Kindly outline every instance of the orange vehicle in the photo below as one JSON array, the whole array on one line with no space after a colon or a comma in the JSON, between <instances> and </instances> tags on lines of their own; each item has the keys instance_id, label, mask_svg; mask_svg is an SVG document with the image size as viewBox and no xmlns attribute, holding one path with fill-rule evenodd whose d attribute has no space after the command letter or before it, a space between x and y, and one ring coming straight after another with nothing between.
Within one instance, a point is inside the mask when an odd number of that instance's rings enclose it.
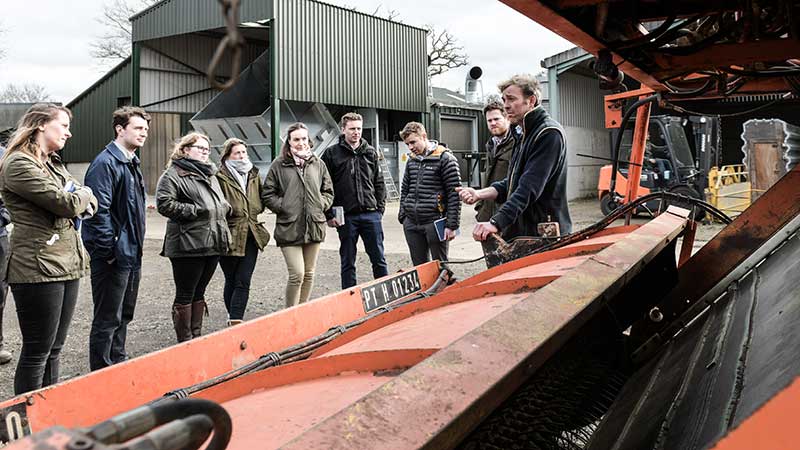
<instances>
[{"instance_id":1,"label":"orange vehicle","mask_svg":"<svg viewBox=\"0 0 800 450\"><path fill-rule=\"evenodd\" d=\"M526 237L500 244L493 254L503 263L461 282L450 283L459 262L433 262L1 403L2 438L14 438L8 449L104 450L111 449L396 448L512 448L601 450L678 449L777 449L797 447L790 422L800 407L800 332L800 285L800 167L794 167L732 222L709 204L689 199L691 206L725 220L727 226L694 252L696 226L688 210L672 207L643 225L611 226L649 201L674 198L666 192L640 196L639 183L627 184L622 205L601 221L578 232L556 238ZM722 97L777 92L779 101L800 88L800 1L767 0L756 2L703 1L501 0L513 8L597 56L595 70L609 85L621 79L620 70L642 82L642 89L606 96L606 126L619 127L635 115L629 179L640 180L653 102L684 109L690 99L712 111Z\"/></svg>"},{"instance_id":2,"label":"orange vehicle","mask_svg":"<svg viewBox=\"0 0 800 450\"><path fill-rule=\"evenodd\" d=\"M708 186L708 175L712 168L718 164L720 150L717 144L719 133L719 119L715 117L695 116L684 118L672 116L652 116L648 128L649 135L639 183L639 196L665 191L703 200L705 190ZM632 132L626 131L621 140L617 166L616 179L611 176L614 172L614 163L601 167L597 187L601 210L606 216L620 204L628 188L628 176L632 146ZM660 206L653 202L644 207L638 212L655 211ZM611 185L615 185L616 196L611 195Z\"/></svg>"}]
</instances>

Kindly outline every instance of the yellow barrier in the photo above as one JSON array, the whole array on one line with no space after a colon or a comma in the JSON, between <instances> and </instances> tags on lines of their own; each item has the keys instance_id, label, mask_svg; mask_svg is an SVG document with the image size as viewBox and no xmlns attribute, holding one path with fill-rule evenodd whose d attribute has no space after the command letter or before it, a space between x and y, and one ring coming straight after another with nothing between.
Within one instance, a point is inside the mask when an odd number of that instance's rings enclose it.
<instances>
[{"instance_id":1,"label":"yellow barrier","mask_svg":"<svg viewBox=\"0 0 800 450\"><path fill-rule=\"evenodd\" d=\"M743 164L738 164L734 165L726 165L719 168L713 167L709 172L709 187L705 190L706 201L732 217L738 216L742 212L749 207L752 201L753 190L749 181L749 174L746 168Z\"/></svg>"}]
</instances>

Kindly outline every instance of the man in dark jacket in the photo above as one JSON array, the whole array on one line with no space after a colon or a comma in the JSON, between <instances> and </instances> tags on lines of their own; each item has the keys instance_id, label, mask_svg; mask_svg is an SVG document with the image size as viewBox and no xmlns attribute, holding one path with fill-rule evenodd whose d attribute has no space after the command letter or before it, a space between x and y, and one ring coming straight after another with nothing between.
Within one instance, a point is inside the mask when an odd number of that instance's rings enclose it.
<instances>
[{"instance_id":1,"label":"man in dark jacket","mask_svg":"<svg viewBox=\"0 0 800 450\"><path fill-rule=\"evenodd\" d=\"M378 152L361 137L363 122L363 117L355 113L347 113L341 119L340 123L343 134L338 143L326 149L321 157L333 180L335 197L332 208L325 213L329 225L337 228L340 241L341 282L343 290L357 284L355 263L358 238L363 240L365 249L370 259L374 278L379 278L388 275L388 268L384 256L382 218L385 208L385 186L380 170ZM344 224L339 223L334 216L335 207L342 207L344 214Z\"/></svg>"},{"instance_id":2,"label":"man in dark jacket","mask_svg":"<svg viewBox=\"0 0 800 450\"><path fill-rule=\"evenodd\" d=\"M402 225L412 261L415 266L430 261L431 255L435 260L446 261L448 254L448 242L455 238L460 222L460 206L459 195L455 188L460 186L461 179L457 159L444 147L433 141L429 141L424 126L417 122L409 122L399 134L412 154L406 166L402 182L400 204L398 219ZM437 225L441 219L440 230Z\"/></svg>"},{"instance_id":3,"label":"man in dark jacket","mask_svg":"<svg viewBox=\"0 0 800 450\"><path fill-rule=\"evenodd\" d=\"M11 353L3 348L3 313L8 291L8 285L6 275L10 253L9 252L10 248L8 234L6 227L10 222L10 216L6 207L0 197L0 365L9 363L12 359ZM0 145L0 159L5 152L5 148Z\"/></svg>"},{"instance_id":4,"label":"man in dark jacket","mask_svg":"<svg viewBox=\"0 0 800 450\"><path fill-rule=\"evenodd\" d=\"M134 152L143 146L148 134L150 117L143 109L136 107L123 107L113 113L113 126L117 137L91 162L85 177L85 184L91 188L98 200L99 206L97 213L82 225L82 240L91 257L91 276L94 313L90 335L90 370L96 370L127 360L125 348L127 326L133 318L138 295L145 230L145 189L139 159Z\"/></svg>"},{"instance_id":5,"label":"man in dark jacket","mask_svg":"<svg viewBox=\"0 0 800 450\"><path fill-rule=\"evenodd\" d=\"M518 142L517 126L512 127L505 112L503 104L498 101L492 101L485 106L483 110L488 129L491 135L485 146L487 157L487 164L484 179L481 186L489 186L495 182L503 180L507 175L510 162L517 140ZM499 208L500 204L494 200L488 199L477 202L475 206L477 213L476 218L478 222L487 222Z\"/></svg>"},{"instance_id":6,"label":"man in dark jacket","mask_svg":"<svg viewBox=\"0 0 800 450\"><path fill-rule=\"evenodd\" d=\"M488 222L478 222L473 231L474 240L483 241L492 233L501 233L505 239L521 236L538 236L538 224L557 221L561 234L571 233L571 221L568 208L566 191L567 167L564 132L560 124L553 120L540 104L539 82L532 75L517 75L499 85L503 97L505 110L512 124L521 125L523 132L519 148L514 152L506 178L480 190L469 188L460 188L460 196L465 203L473 204L479 200L495 200L504 203Z\"/></svg>"}]
</instances>

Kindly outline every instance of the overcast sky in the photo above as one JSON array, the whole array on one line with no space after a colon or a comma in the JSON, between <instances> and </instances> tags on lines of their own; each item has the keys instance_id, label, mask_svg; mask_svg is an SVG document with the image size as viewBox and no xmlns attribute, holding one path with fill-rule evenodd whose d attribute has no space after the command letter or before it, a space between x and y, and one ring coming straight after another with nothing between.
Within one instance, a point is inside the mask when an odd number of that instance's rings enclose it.
<instances>
[{"instance_id":1,"label":"overcast sky","mask_svg":"<svg viewBox=\"0 0 800 450\"><path fill-rule=\"evenodd\" d=\"M380 5L379 15L385 15L387 7L396 11L400 15L396 20L415 26L430 24L439 29L446 28L456 37L470 58L470 66L454 69L433 79L432 85L463 90L464 78L471 65L480 65L484 69L483 83L486 94L496 91L495 85L502 79L514 73L537 73L542 70L540 64L542 59L570 48L569 43L498 1L486 0L461 0L457 2L438 0L334 0L327 3L352 6L371 14ZM103 0L33 0L23 1L5 0L3 4L0 25L6 32L0 36L0 47L5 50L5 57L0 63L0 88L9 83L37 83L45 86L54 100L67 103L101 77L109 68L100 66L89 56L90 42L102 33L102 27L95 21L102 11Z\"/></svg>"}]
</instances>

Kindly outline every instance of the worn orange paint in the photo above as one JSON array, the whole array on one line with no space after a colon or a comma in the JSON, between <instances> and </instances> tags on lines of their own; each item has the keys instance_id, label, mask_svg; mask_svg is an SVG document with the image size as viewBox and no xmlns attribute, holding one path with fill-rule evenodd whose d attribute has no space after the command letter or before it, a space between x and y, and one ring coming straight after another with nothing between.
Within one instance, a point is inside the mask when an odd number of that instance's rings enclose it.
<instances>
[{"instance_id":1,"label":"worn orange paint","mask_svg":"<svg viewBox=\"0 0 800 450\"><path fill-rule=\"evenodd\" d=\"M2 402L0 408L23 402L28 403L27 412L33 433L57 424L68 427L87 426L157 398L169 391L197 383L239 367L266 353L279 350L325 332L330 328L364 316L360 287L355 287L287 309L171 347L74 379ZM422 290L428 289L439 275L438 261L417 266Z\"/></svg>"},{"instance_id":2,"label":"worn orange paint","mask_svg":"<svg viewBox=\"0 0 800 450\"><path fill-rule=\"evenodd\" d=\"M800 415L800 377L798 377L786 388L770 400L715 445L714 450L794 449L798 447L798 438L795 430L797 419Z\"/></svg>"}]
</instances>

